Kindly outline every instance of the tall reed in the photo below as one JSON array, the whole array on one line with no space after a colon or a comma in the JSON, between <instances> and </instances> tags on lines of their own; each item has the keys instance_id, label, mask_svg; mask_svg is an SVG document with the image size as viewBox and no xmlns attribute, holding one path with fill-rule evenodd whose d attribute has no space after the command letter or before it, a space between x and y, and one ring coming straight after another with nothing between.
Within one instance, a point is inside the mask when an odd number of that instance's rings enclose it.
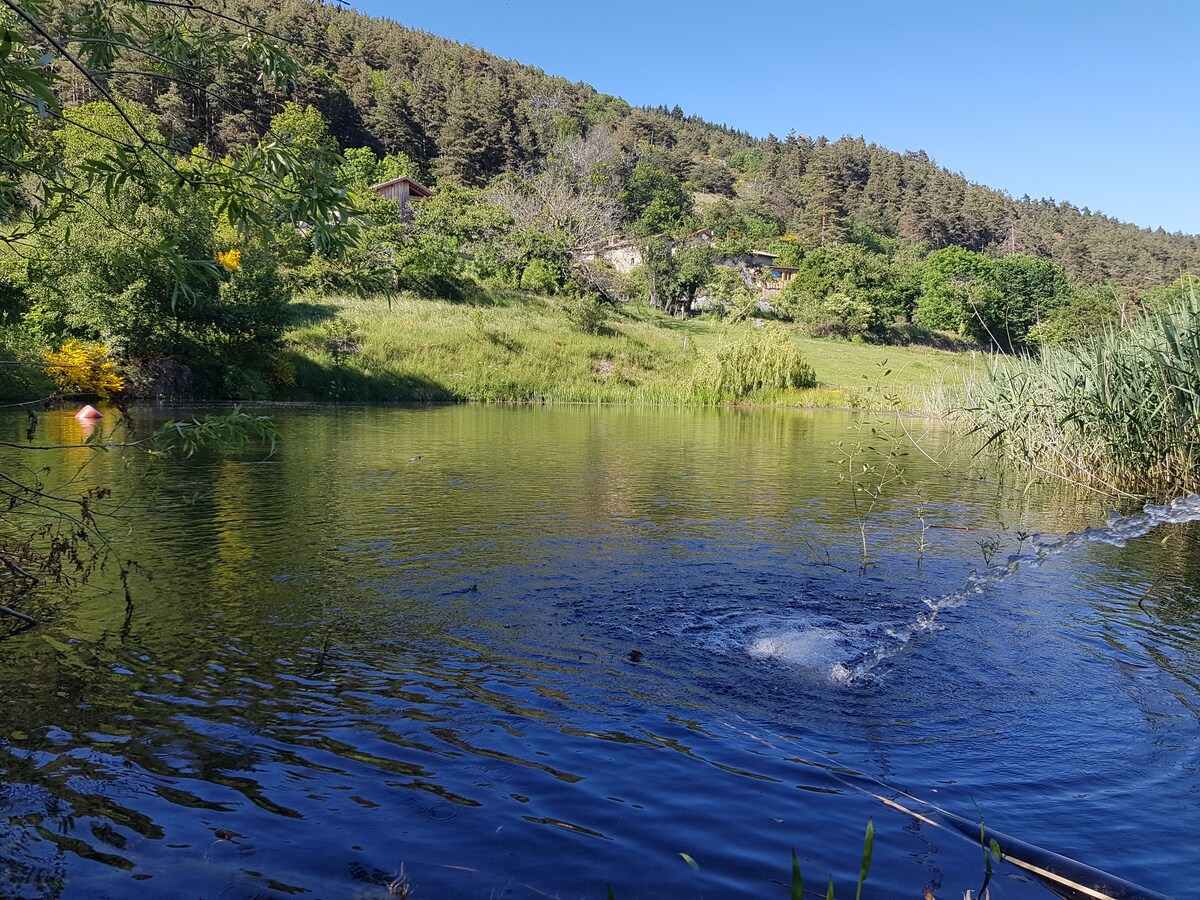
<instances>
[{"instance_id":1,"label":"tall reed","mask_svg":"<svg viewBox=\"0 0 1200 900\"><path fill-rule=\"evenodd\" d=\"M967 382L963 410L975 431L1015 458L1039 470L1117 494L1164 498L1200 488L1200 300L1193 289L1172 307L1147 315L1123 330L1109 332L1091 344L1068 350L1044 350L1039 357L995 359L985 376Z\"/></svg>"}]
</instances>

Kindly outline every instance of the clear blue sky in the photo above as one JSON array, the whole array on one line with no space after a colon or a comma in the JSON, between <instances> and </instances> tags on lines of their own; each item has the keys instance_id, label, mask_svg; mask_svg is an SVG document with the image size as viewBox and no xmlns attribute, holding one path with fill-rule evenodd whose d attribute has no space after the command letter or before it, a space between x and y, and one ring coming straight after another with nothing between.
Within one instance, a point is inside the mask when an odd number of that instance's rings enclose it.
<instances>
[{"instance_id":1,"label":"clear blue sky","mask_svg":"<svg viewBox=\"0 0 1200 900\"><path fill-rule=\"evenodd\" d=\"M634 105L679 105L687 112L755 134L858 135L893 150L925 149L940 165L1015 196L1052 197L1145 226L1200 234L1200 0L1015 0L1005 3L838 0L775 2L669 2L617 0L596 3L484 0L350 0L357 9L482 48L624 98Z\"/></svg>"}]
</instances>

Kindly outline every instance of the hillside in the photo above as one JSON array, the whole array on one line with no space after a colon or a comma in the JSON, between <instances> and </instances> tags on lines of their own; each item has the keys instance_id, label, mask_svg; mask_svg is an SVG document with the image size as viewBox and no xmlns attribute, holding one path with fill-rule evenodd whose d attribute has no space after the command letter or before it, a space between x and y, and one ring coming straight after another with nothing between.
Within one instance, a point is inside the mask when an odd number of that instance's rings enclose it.
<instances>
[{"instance_id":1,"label":"hillside","mask_svg":"<svg viewBox=\"0 0 1200 900\"><path fill-rule=\"evenodd\" d=\"M291 100L320 109L339 145L407 154L428 182L481 185L505 171L535 165L561 137L610 126L620 146L675 176L690 190L739 202L812 246L848 238L858 226L934 250L954 245L989 254L1030 253L1054 261L1074 284L1109 284L1133 296L1199 268L1200 238L1141 228L1056 200L1016 197L972 183L919 152L897 153L857 137L813 138L796 132L761 139L672 110L636 108L591 86L554 77L536 68L340 7L297 0L250 0L239 6L240 14L293 41L305 67ZM247 73L215 72L213 91L187 93L142 76L125 76L117 82L124 94L154 109L180 144L203 143L218 153L234 149L265 128L285 97L264 92ZM803 123L780 123L780 131L792 126L803 132Z\"/></svg>"},{"instance_id":2,"label":"hillside","mask_svg":"<svg viewBox=\"0 0 1200 900\"><path fill-rule=\"evenodd\" d=\"M298 339L334 369L388 341L378 317L355 314L372 333L349 338L333 313L319 317L330 344L295 330L297 308L332 309L326 298L357 295L392 312L394 301L441 302L443 319L473 322L489 299L515 292L551 306L558 326L601 338L613 308L645 308L654 315L703 315L722 323L704 366L755 344L735 391L719 385L707 394L714 403L757 390L801 388L811 380L776 333L797 341L831 337L878 344L915 342L1019 352L1089 339L1164 306L1195 287L1200 238L1138 228L1061 202L1010 197L944 169L922 152L897 153L855 137L754 136L668 108L638 108L592 87L389 21L311 0L218 0L185 8L139 0L88 5L68 0L9 34L18 50L0 62L0 78L15 89L0 98L11 123L0 170L0 341L7 355L37 366L54 354L63 391L90 387L69 376L78 359L115 361L132 396L266 397L290 393ZM441 388L431 396L466 397L543 396L540 381L497 378L475 391ZM554 336L548 345L574 346L588 357L570 361L588 386L614 362L589 344ZM420 350L397 342L386 366L400 384ZM421 377L433 380L458 371L458 349ZM772 319L784 324L756 343L739 335ZM672 358L671 342L654 339L642 355ZM301 366L301 381L327 385L330 376ZM488 366L528 363L511 353L488 358ZM751 370L783 360L778 379ZM401 183L414 202L378 192ZM44 39L61 52L41 54Z\"/></svg>"}]
</instances>

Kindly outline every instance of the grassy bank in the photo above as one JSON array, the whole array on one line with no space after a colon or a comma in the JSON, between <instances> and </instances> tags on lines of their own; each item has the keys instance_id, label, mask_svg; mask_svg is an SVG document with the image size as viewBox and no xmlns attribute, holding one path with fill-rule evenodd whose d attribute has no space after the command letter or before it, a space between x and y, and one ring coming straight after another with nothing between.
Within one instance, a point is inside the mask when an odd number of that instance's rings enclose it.
<instances>
[{"instance_id":1,"label":"grassy bank","mask_svg":"<svg viewBox=\"0 0 1200 900\"><path fill-rule=\"evenodd\" d=\"M944 390L957 388L976 362L973 355L921 347L879 346L804 338L781 324L759 329L748 323L729 324L708 318L679 320L637 304L611 311L597 333L586 333L556 300L515 292L491 292L468 304L403 296L387 301L340 296L298 305L299 321L288 333L282 382L294 373L294 385L279 388L282 397L371 401L452 400L683 404L706 404L732 401L813 406L888 406L894 397L904 409L923 410L939 407ZM718 349L773 329L784 330L815 371L817 386L754 390L736 397L714 389L711 377Z\"/></svg>"}]
</instances>

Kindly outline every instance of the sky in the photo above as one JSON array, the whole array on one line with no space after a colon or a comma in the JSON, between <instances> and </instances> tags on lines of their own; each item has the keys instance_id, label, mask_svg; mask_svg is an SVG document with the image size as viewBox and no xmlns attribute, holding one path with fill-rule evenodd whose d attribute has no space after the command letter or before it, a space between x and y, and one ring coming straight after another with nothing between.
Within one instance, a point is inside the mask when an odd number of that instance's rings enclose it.
<instances>
[{"instance_id":1,"label":"sky","mask_svg":"<svg viewBox=\"0 0 1200 900\"><path fill-rule=\"evenodd\" d=\"M1053 198L1146 227L1200 234L1200 0L1010 0L1004 3L930 0L762 0L754 3L609 0L598 3L484 0L349 0L358 10L491 51L641 105L664 105L757 135L857 136L895 151L923 149L943 167L1016 197Z\"/></svg>"}]
</instances>

